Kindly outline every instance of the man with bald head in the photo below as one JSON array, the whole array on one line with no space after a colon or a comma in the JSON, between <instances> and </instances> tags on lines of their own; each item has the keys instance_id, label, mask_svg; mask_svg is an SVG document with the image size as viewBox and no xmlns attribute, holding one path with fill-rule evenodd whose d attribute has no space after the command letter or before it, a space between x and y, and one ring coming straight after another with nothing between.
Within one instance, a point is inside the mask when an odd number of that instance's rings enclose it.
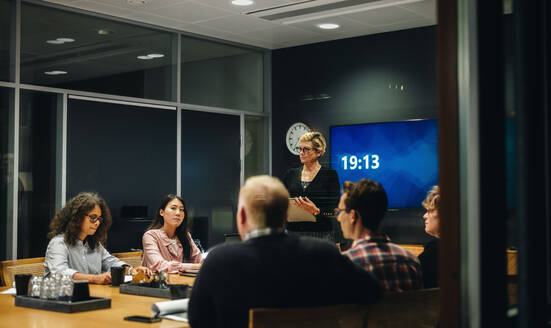
<instances>
[{"instance_id":1,"label":"man with bald head","mask_svg":"<svg viewBox=\"0 0 551 328\"><path fill-rule=\"evenodd\" d=\"M341 255L335 245L323 240L288 235L284 230L289 202L289 193L278 179L268 176L256 176L248 179L240 190L237 214L237 227L243 242L223 245L213 248L204 262L192 289L188 314L190 325L194 328L213 327L248 327L248 313L250 308L276 308L314 306L355 303L366 304L375 302L381 296L381 286L373 275L352 263L349 259Z\"/></svg>"}]
</instances>

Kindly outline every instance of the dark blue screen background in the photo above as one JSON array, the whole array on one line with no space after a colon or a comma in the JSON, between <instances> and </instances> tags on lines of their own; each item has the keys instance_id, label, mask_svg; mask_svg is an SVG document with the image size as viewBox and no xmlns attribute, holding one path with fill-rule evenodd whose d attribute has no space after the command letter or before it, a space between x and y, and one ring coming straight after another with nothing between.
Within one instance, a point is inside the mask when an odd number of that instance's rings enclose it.
<instances>
[{"instance_id":1,"label":"dark blue screen background","mask_svg":"<svg viewBox=\"0 0 551 328\"><path fill-rule=\"evenodd\" d=\"M387 192L389 203L389 208L419 208L423 199L432 186L438 184L438 147L437 120L418 120L411 121L340 126L332 126L330 131L331 149L331 166L337 171L341 184L347 180L355 182L363 178L373 179L381 183ZM366 154L377 154L379 158L379 167L375 169L365 169L365 164L363 158ZM363 162L357 164L363 169L350 170L350 163L348 159L348 170L344 169L342 157L354 155Z\"/></svg>"}]
</instances>

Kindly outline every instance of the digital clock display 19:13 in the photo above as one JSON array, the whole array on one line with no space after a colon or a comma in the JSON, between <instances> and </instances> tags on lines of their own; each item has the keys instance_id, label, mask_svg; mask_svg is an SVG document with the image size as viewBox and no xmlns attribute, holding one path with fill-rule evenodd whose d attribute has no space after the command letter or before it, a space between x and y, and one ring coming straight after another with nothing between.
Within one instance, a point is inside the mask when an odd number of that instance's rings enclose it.
<instances>
[{"instance_id":1,"label":"digital clock display 19:13","mask_svg":"<svg viewBox=\"0 0 551 328\"><path fill-rule=\"evenodd\" d=\"M438 184L438 143L437 120L416 120L410 121L379 123L339 126L332 126L330 136L331 167L337 171L341 185L345 180L356 182L364 177L380 182L386 190L390 208L419 208L426 194L434 185Z\"/></svg>"}]
</instances>

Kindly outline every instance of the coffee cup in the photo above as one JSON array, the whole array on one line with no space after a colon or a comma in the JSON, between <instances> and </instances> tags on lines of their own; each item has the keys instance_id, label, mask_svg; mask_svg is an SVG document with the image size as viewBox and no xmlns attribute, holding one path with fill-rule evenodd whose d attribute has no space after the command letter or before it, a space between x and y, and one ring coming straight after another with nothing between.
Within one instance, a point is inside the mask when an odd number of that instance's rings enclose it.
<instances>
[{"instance_id":1,"label":"coffee cup","mask_svg":"<svg viewBox=\"0 0 551 328\"><path fill-rule=\"evenodd\" d=\"M27 296L28 294L29 285L32 274L16 274L15 276L16 290L16 295L21 296Z\"/></svg>"},{"instance_id":2,"label":"coffee cup","mask_svg":"<svg viewBox=\"0 0 551 328\"><path fill-rule=\"evenodd\" d=\"M73 293L71 299L71 301L75 302L80 301L89 300L90 298L88 281L74 281L73 288Z\"/></svg>"},{"instance_id":3,"label":"coffee cup","mask_svg":"<svg viewBox=\"0 0 551 328\"><path fill-rule=\"evenodd\" d=\"M114 286L120 286L123 282L124 284L125 274L125 267L111 267L111 285Z\"/></svg>"}]
</instances>

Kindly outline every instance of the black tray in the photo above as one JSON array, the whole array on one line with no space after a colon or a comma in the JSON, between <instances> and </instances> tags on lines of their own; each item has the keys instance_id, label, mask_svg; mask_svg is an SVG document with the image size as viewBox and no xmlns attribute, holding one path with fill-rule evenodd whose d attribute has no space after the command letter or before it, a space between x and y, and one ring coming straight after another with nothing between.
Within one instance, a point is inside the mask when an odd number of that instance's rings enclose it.
<instances>
[{"instance_id":1,"label":"black tray","mask_svg":"<svg viewBox=\"0 0 551 328\"><path fill-rule=\"evenodd\" d=\"M15 306L25 307L67 313L73 313L94 310L107 308L111 308L111 298L104 298L92 297L86 301L71 302L50 300L35 298L27 296L15 296Z\"/></svg>"},{"instance_id":2,"label":"black tray","mask_svg":"<svg viewBox=\"0 0 551 328\"><path fill-rule=\"evenodd\" d=\"M170 288L159 288L146 286L142 286L135 284L121 284L120 287L120 294L130 294L142 296L147 296L161 298L165 298L170 299L171 295Z\"/></svg>"}]
</instances>

